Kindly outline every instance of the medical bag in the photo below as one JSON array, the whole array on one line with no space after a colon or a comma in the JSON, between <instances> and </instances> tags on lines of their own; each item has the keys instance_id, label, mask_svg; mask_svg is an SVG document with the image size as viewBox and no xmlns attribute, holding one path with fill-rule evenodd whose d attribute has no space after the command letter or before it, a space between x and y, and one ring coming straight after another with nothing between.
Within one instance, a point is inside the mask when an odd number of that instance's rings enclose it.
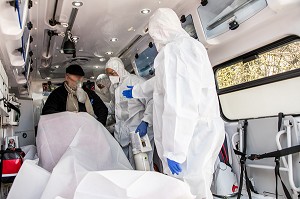
<instances>
[{"instance_id":1,"label":"medical bag","mask_svg":"<svg viewBox=\"0 0 300 199\"><path fill-rule=\"evenodd\" d=\"M21 149L16 148L13 150L1 150L0 155L1 155L0 172L0 182L5 183L12 183L15 177L20 169L23 162L23 158L25 154Z\"/></svg>"}]
</instances>

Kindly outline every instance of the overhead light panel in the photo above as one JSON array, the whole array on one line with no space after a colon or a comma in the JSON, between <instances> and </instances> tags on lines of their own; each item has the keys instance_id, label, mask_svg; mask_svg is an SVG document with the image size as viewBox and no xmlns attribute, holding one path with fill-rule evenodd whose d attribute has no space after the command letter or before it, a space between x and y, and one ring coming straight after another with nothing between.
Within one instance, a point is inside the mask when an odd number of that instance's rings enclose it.
<instances>
[{"instance_id":1,"label":"overhead light panel","mask_svg":"<svg viewBox=\"0 0 300 199\"><path fill-rule=\"evenodd\" d=\"M51 77L47 77L44 79L49 80L51 79Z\"/></svg>"},{"instance_id":2,"label":"overhead light panel","mask_svg":"<svg viewBox=\"0 0 300 199\"><path fill-rule=\"evenodd\" d=\"M83 2L79 1L74 1L73 0L72 5L76 7L81 7L83 4Z\"/></svg>"},{"instance_id":3,"label":"overhead light panel","mask_svg":"<svg viewBox=\"0 0 300 199\"><path fill-rule=\"evenodd\" d=\"M148 14L152 11L149 9L142 9L140 12L143 14Z\"/></svg>"},{"instance_id":4,"label":"overhead light panel","mask_svg":"<svg viewBox=\"0 0 300 199\"><path fill-rule=\"evenodd\" d=\"M100 67L98 66L94 66L94 68L98 69Z\"/></svg>"},{"instance_id":5,"label":"overhead light panel","mask_svg":"<svg viewBox=\"0 0 300 199\"><path fill-rule=\"evenodd\" d=\"M117 42L118 40L118 38L111 38L110 41L113 42Z\"/></svg>"},{"instance_id":6,"label":"overhead light panel","mask_svg":"<svg viewBox=\"0 0 300 199\"><path fill-rule=\"evenodd\" d=\"M90 79L95 79L95 77L93 76L91 76Z\"/></svg>"},{"instance_id":7,"label":"overhead light panel","mask_svg":"<svg viewBox=\"0 0 300 199\"><path fill-rule=\"evenodd\" d=\"M128 32L135 30L133 29L135 28L132 27L128 28Z\"/></svg>"},{"instance_id":8,"label":"overhead light panel","mask_svg":"<svg viewBox=\"0 0 300 199\"><path fill-rule=\"evenodd\" d=\"M100 58L104 56L102 54L101 56L98 52L94 52L94 54L95 56Z\"/></svg>"},{"instance_id":9,"label":"overhead light panel","mask_svg":"<svg viewBox=\"0 0 300 199\"><path fill-rule=\"evenodd\" d=\"M60 66L59 65L55 65L54 68L58 69Z\"/></svg>"},{"instance_id":10,"label":"overhead light panel","mask_svg":"<svg viewBox=\"0 0 300 199\"><path fill-rule=\"evenodd\" d=\"M103 57L99 59L101 63L102 62L107 61L105 60L107 59Z\"/></svg>"},{"instance_id":11,"label":"overhead light panel","mask_svg":"<svg viewBox=\"0 0 300 199\"><path fill-rule=\"evenodd\" d=\"M110 51L109 51L104 54L108 55L112 55L114 53Z\"/></svg>"}]
</instances>

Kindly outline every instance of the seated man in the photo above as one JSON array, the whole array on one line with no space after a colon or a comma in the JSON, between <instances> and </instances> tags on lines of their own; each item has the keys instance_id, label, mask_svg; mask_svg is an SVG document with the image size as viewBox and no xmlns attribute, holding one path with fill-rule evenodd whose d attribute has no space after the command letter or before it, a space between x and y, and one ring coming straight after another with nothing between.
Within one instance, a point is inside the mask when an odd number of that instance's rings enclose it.
<instances>
[{"instance_id":1,"label":"seated man","mask_svg":"<svg viewBox=\"0 0 300 199\"><path fill-rule=\"evenodd\" d=\"M107 108L103 102L96 93L88 89L82 89L82 83L84 76L84 72L82 68L78 65L70 65L66 70L65 80L64 84L53 91L49 96L43 108L42 115L50 114L67 111L76 112L86 112L93 116L100 122L105 126L108 112Z\"/></svg>"}]
</instances>

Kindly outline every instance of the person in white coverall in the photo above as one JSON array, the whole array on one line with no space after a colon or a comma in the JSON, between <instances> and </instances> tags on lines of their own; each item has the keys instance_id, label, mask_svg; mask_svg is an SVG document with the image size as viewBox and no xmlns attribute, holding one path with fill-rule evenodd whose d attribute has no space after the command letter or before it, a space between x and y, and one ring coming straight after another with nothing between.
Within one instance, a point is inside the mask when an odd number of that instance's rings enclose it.
<instances>
[{"instance_id":1,"label":"person in white coverall","mask_svg":"<svg viewBox=\"0 0 300 199\"><path fill-rule=\"evenodd\" d=\"M210 190L214 169L214 165L224 140L225 133L223 120L220 117L218 99L212 67L205 48L202 44L188 35L181 26L181 24L176 14L173 10L166 8L160 8L154 13L149 22L149 33L152 38L159 52L154 62L155 74L156 76L142 84L136 85L133 88L123 91L123 95L128 98L134 98L138 99L153 96L154 109L153 112L153 122L156 148L159 156L163 163L164 172L175 177L182 179L190 186L191 193L201 199L203 198L212 199L213 197Z\"/></svg>"},{"instance_id":2,"label":"person in white coverall","mask_svg":"<svg viewBox=\"0 0 300 199\"><path fill-rule=\"evenodd\" d=\"M95 92L102 100L108 109L108 114L109 114L107 118L106 125L107 130L112 134L114 133L115 127L115 123L116 123L114 115L115 114L115 110L114 102L115 104L114 93L114 88L111 84L111 82L109 78L106 74L100 74L97 78L95 82Z\"/></svg>"},{"instance_id":3,"label":"person in white coverall","mask_svg":"<svg viewBox=\"0 0 300 199\"><path fill-rule=\"evenodd\" d=\"M110 79L112 84L115 88L115 113L116 123L115 127L114 136L121 146L125 154L129 160L134 169L135 167L131 145L130 142L130 132L134 132L138 133L142 137L148 134L149 139L153 147L154 143L153 138L154 138L153 131L153 103L152 96L146 98L140 99L129 100L122 96L122 91L128 87L126 86L133 86L137 84L142 83L145 81L144 79L135 75L129 73L125 70L123 62L119 58L115 57L109 60L106 65L106 72ZM151 169L153 169L153 150L147 153Z\"/></svg>"},{"instance_id":4,"label":"person in white coverall","mask_svg":"<svg viewBox=\"0 0 300 199\"><path fill-rule=\"evenodd\" d=\"M111 95L110 90L111 83L107 75L105 74L100 74L97 78L95 82L95 91L97 95L101 98L104 103L110 103L111 99L112 99Z\"/></svg>"}]
</instances>

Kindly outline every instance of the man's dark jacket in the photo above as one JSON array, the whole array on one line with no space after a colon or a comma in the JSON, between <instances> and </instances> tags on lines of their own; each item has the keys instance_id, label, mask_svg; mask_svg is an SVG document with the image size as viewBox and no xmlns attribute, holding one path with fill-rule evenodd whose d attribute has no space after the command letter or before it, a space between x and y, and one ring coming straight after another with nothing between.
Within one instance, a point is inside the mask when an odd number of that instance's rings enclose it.
<instances>
[{"instance_id":1,"label":"man's dark jacket","mask_svg":"<svg viewBox=\"0 0 300 199\"><path fill-rule=\"evenodd\" d=\"M49 95L48 99L47 99L42 111L42 115L57 113L66 111L66 105L68 93L64 85L62 85L56 89ZM108 109L100 98L95 92L85 88L83 88L88 95L93 107L94 112L97 117L97 120L100 122L105 126L108 114ZM79 112L86 112L85 104L79 102Z\"/></svg>"}]
</instances>

